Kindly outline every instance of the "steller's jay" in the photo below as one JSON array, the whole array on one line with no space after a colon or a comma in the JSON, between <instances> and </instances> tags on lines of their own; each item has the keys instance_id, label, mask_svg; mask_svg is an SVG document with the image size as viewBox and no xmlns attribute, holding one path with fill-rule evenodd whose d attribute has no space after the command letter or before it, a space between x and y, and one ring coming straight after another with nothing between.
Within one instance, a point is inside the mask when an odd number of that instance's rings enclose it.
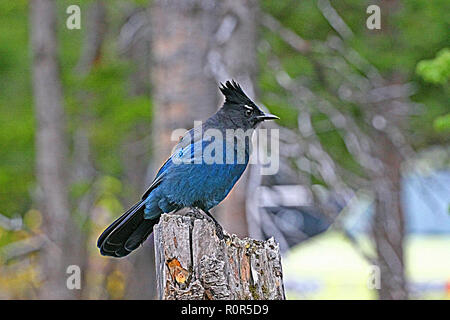
<instances>
[{"instance_id":1,"label":"steller's jay","mask_svg":"<svg viewBox=\"0 0 450 320\"><path fill-rule=\"evenodd\" d=\"M227 135L230 129L241 132L255 129L258 124L265 120L278 119L275 115L265 113L251 101L236 82L228 81L219 88L225 97L223 106L200 126L195 127L186 133L175 148L173 153L160 169L150 186L139 201L109 226L100 236L97 244L102 255L117 257L126 256L141 245L153 231L153 226L158 223L159 219L162 214L186 207L201 208L216 224L216 232L219 238L223 238L222 228L208 211L221 202L228 194L247 166L250 154L251 135Z\"/></svg>"}]
</instances>

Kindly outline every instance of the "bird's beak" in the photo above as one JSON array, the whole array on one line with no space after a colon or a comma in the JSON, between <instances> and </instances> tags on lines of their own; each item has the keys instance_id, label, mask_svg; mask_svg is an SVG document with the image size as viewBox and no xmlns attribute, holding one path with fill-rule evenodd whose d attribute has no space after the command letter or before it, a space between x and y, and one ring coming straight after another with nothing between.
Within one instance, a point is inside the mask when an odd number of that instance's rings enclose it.
<instances>
[{"instance_id":1,"label":"bird's beak","mask_svg":"<svg viewBox=\"0 0 450 320\"><path fill-rule=\"evenodd\" d=\"M266 114L257 117L259 121L271 120L280 119L279 117L271 114L265 113Z\"/></svg>"}]
</instances>

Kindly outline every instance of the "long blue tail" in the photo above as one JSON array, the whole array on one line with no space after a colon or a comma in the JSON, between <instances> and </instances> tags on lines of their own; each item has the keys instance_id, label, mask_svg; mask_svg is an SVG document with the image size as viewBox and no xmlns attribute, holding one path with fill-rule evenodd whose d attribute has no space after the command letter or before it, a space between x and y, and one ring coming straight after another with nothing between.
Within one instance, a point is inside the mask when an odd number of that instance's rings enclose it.
<instances>
[{"instance_id":1,"label":"long blue tail","mask_svg":"<svg viewBox=\"0 0 450 320\"><path fill-rule=\"evenodd\" d=\"M144 219L145 200L140 200L121 216L117 219L102 233L98 239L97 245L102 255L116 257L122 257L126 256L141 245L153 231L153 226L159 222L159 216L154 219Z\"/></svg>"}]
</instances>

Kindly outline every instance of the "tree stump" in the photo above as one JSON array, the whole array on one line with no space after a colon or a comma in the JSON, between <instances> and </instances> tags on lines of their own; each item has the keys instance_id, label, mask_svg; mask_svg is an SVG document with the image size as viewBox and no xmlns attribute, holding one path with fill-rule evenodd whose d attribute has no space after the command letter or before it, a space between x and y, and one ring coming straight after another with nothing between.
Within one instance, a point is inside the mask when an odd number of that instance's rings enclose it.
<instances>
[{"instance_id":1,"label":"tree stump","mask_svg":"<svg viewBox=\"0 0 450 320\"><path fill-rule=\"evenodd\" d=\"M163 214L158 224L154 227L157 285L159 299L171 300L175 299L194 300L264 300L269 299L284 300L285 296L282 278L282 270L280 253L278 244L272 238L266 241L259 241L247 238L241 240L236 235L231 236L224 231L225 238L221 240L217 237L215 224L202 212L196 209L186 209L170 214Z\"/></svg>"}]
</instances>

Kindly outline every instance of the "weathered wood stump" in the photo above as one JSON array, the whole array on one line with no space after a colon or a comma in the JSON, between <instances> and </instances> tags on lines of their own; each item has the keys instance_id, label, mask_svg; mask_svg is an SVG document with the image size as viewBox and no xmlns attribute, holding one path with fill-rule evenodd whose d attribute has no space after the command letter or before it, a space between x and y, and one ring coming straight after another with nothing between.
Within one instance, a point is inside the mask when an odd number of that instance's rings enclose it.
<instances>
[{"instance_id":1,"label":"weathered wood stump","mask_svg":"<svg viewBox=\"0 0 450 320\"><path fill-rule=\"evenodd\" d=\"M211 300L246 299L254 300L277 299L285 299L282 275L281 259L278 245L273 238L266 241L259 241L247 238L241 240L234 235L230 236L224 231L225 237L222 241L217 237L215 224L202 212L195 209L184 209L172 214L163 214L160 221L154 228L156 262L157 284L159 299Z\"/></svg>"}]
</instances>

